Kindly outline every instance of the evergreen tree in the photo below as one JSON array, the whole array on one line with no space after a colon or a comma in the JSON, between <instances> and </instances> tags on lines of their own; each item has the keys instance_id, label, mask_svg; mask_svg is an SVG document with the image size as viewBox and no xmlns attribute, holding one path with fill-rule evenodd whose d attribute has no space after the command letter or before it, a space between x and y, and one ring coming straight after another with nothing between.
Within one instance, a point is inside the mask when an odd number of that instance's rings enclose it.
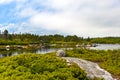
<instances>
[{"instance_id":1,"label":"evergreen tree","mask_svg":"<svg viewBox=\"0 0 120 80\"><path fill-rule=\"evenodd\" d=\"M8 30L5 29L3 33L4 38L7 39L8 37Z\"/></svg>"}]
</instances>

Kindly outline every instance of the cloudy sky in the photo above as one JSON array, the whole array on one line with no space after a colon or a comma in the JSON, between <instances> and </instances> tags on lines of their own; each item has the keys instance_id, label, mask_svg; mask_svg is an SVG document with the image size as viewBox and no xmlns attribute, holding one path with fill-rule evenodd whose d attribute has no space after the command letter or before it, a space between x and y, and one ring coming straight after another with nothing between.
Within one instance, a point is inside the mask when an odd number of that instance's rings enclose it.
<instances>
[{"instance_id":1,"label":"cloudy sky","mask_svg":"<svg viewBox=\"0 0 120 80\"><path fill-rule=\"evenodd\" d=\"M17 33L21 32L23 33L27 32L37 34L55 34L72 35L76 35L86 37L90 36L91 37L97 37L116 36L120 36L120 0L0 0L0 30L2 31L6 29L10 32L8 33Z\"/></svg>"}]
</instances>

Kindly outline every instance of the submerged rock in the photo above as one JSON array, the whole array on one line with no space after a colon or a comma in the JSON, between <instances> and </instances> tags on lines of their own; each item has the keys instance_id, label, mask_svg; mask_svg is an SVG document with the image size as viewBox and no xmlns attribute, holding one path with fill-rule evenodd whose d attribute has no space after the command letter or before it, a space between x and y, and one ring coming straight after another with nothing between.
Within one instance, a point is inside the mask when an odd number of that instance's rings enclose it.
<instances>
[{"instance_id":1,"label":"submerged rock","mask_svg":"<svg viewBox=\"0 0 120 80\"><path fill-rule=\"evenodd\" d=\"M58 57L65 57L66 54L64 50L58 50L56 54Z\"/></svg>"}]
</instances>

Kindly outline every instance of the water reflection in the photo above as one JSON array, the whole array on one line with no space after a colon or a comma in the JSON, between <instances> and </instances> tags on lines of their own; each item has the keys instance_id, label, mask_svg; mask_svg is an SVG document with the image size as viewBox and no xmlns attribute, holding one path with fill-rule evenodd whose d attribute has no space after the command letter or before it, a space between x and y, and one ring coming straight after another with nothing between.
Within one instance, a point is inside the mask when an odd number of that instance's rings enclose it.
<instances>
[{"instance_id":1,"label":"water reflection","mask_svg":"<svg viewBox=\"0 0 120 80\"><path fill-rule=\"evenodd\" d=\"M43 54L50 53L51 52L55 52L60 49L62 49L67 50L65 49L70 50L74 48L43 48L39 49L25 49L11 50L6 51L8 50L1 50L0 53L0 58L10 56L14 56L19 54L30 53ZM98 44L98 46L94 47L90 47L89 49L103 50L109 50L107 49L111 50L116 49L120 49L120 44Z\"/></svg>"},{"instance_id":2,"label":"water reflection","mask_svg":"<svg viewBox=\"0 0 120 80\"><path fill-rule=\"evenodd\" d=\"M120 44L96 44L99 46L94 47L90 47L90 49L103 50L109 50L120 49Z\"/></svg>"},{"instance_id":3,"label":"water reflection","mask_svg":"<svg viewBox=\"0 0 120 80\"><path fill-rule=\"evenodd\" d=\"M0 58L3 57L5 57L17 55L23 53L22 49L21 51L18 51L20 50L16 51L11 50L13 51L8 50L10 51L5 50L7 51L1 51L0 54Z\"/></svg>"},{"instance_id":4,"label":"water reflection","mask_svg":"<svg viewBox=\"0 0 120 80\"><path fill-rule=\"evenodd\" d=\"M57 51L59 49L55 48L42 48L40 49L20 49L15 51L13 50L5 50L0 52L0 58L10 56L14 56L19 54L28 53L33 53L40 54L44 54Z\"/></svg>"}]
</instances>

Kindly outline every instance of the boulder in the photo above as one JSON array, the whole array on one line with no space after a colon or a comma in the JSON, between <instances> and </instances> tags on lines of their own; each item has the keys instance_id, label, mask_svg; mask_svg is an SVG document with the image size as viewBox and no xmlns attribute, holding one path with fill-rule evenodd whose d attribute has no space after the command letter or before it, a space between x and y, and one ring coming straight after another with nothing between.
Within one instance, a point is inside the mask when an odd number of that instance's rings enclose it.
<instances>
[{"instance_id":1,"label":"boulder","mask_svg":"<svg viewBox=\"0 0 120 80\"><path fill-rule=\"evenodd\" d=\"M63 50L58 50L56 54L58 57L65 57L66 55L65 51Z\"/></svg>"}]
</instances>

